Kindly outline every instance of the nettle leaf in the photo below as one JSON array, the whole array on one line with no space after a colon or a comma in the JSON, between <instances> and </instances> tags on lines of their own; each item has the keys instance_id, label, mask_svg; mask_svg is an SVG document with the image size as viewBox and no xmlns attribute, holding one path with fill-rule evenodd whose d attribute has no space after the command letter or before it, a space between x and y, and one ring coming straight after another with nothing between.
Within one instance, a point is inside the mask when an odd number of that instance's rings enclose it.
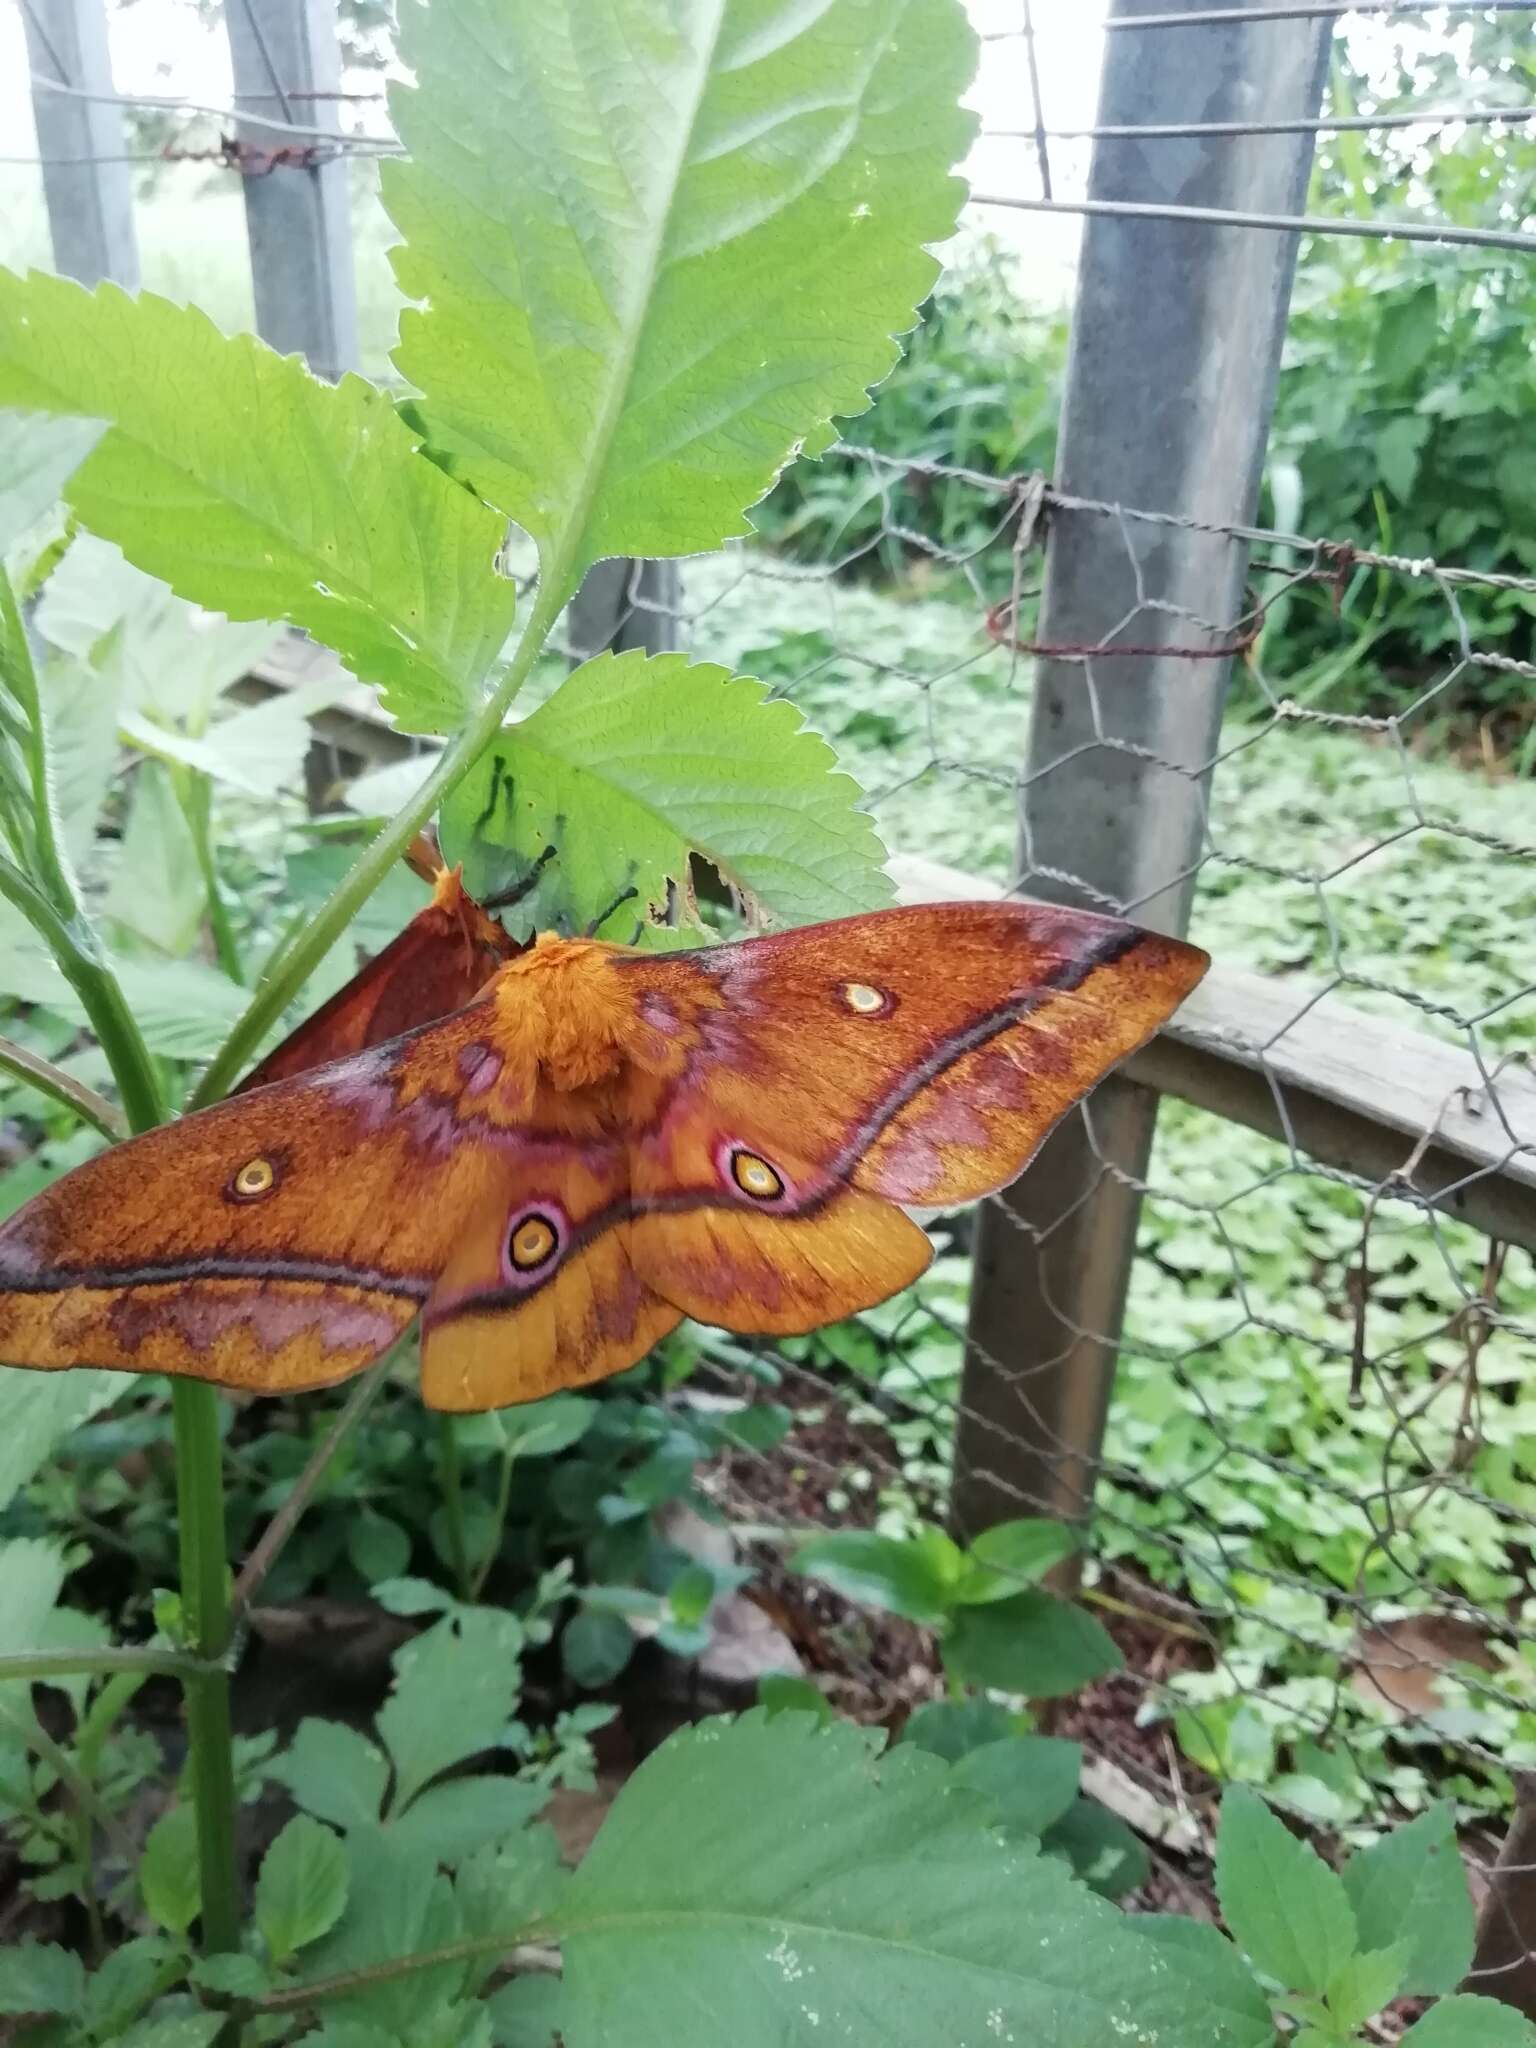
<instances>
[{"instance_id":1,"label":"nettle leaf","mask_svg":"<svg viewBox=\"0 0 1536 2048\"><path fill-rule=\"evenodd\" d=\"M519 1679L518 1632L509 1617L476 1608L440 1622L398 1653L396 1686L377 1717L377 1729L395 1767L390 1812L397 1816L434 1776L498 1743L510 1719Z\"/></svg>"},{"instance_id":2,"label":"nettle leaf","mask_svg":"<svg viewBox=\"0 0 1536 2048\"><path fill-rule=\"evenodd\" d=\"M766 685L675 653L651 657L634 651L585 662L532 716L506 729L450 797L440 820L445 858L463 863L465 886L477 897L494 896L528 872L548 845L558 848L531 893L507 919L521 934L538 927L580 931L612 907L617 890L633 885L639 897L618 910L604 929L625 938L645 906L663 907L669 881L686 885L690 851L703 855L744 894L787 923L828 918L878 907L894 899L880 842L852 779L837 771L835 753L786 700L768 702ZM630 865L618 869L613 848L622 847Z\"/></svg>"},{"instance_id":3,"label":"nettle leaf","mask_svg":"<svg viewBox=\"0 0 1536 2048\"><path fill-rule=\"evenodd\" d=\"M139 1867L139 1880L145 1909L156 1923L175 1936L185 1935L202 1907L195 1810L190 1803L182 1803L161 1816L149 1832Z\"/></svg>"},{"instance_id":4,"label":"nettle leaf","mask_svg":"<svg viewBox=\"0 0 1536 2048\"><path fill-rule=\"evenodd\" d=\"M962 1552L943 1532L933 1528L911 1538L894 1538L863 1530L825 1531L800 1544L790 1560L791 1569L821 1581L850 1601L877 1607L922 1624L942 1623L951 1610L963 1564Z\"/></svg>"},{"instance_id":5,"label":"nettle leaf","mask_svg":"<svg viewBox=\"0 0 1536 2048\"><path fill-rule=\"evenodd\" d=\"M34 2013L74 2014L81 2010L85 1994L85 1971L76 1955L52 1944L26 1943L0 1948L0 2012L10 2015Z\"/></svg>"},{"instance_id":6,"label":"nettle leaf","mask_svg":"<svg viewBox=\"0 0 1536 2048\"><path fill-rule=\"evenodd\" d=\"M1082 1763L1081 1745L1063 1739L1024 1734L989 1743L966 1754L954 1766L953 1781L989 1798L1001 1824L1013 1833L1037 1837L1069 1811L1077 1797Z\"/></svg>"},{"instance_id":7,"label":"nettle leaf","mask_svg":"<svg viewBox=\"0 0 1536 2048\"><path fill-rule=\"evenodd\" d=\"M1344 1884L1313 1849L1292 1834L1254 1791L1234 1786L1223 1798L1218 1834L1216 1878L1221 1911L1233 1935L1257 1967L1288 1990L1321 1994L1359 1945L1353 1912Z\"/></svg>"},{"instance_id":8,"label":"nettle leaf","mask_svg":"<svg viewBox=\"0 0 1536 2048\"><path fill-rule=\"evenodd\" d=\"M384 203L406 241L390 253L401 289L423 307L403 313L396 364L424 395L434 450L534 537L548 581L565 589L603 556L693 554L749 529L743 516L802 442L826 446L829 420L866 410L868 386L888 373L938 269L923 247L951 236L964 190L950 169L968 150L975 119L956 105L975 69L976 39L953 0L691 0L578 0L556 9L529 9L516 0L463 0L451 7L402 7L399 52L418 84L391 89L391 110L409 159L383 166Z\"/></svg>"},{"instance_id":9,"label":"nettle leaf","mask_svg":"<svg viewBox=\"0 0 1536 2048\"><path fill-rule=\"evenodd\" d=\"M1354 1912L1362 1947L1378 1950L1400 1942L1405 1947L1400 1988L1408 1996L1450 1993L1471 1967L1475 1941L1475 1914L1455 1832L1453 1804L1444 1801L1355 1854L1345 1866L1341 1877Z\"/></svg>"},{"instance_id":10,"label":"nettle leaf","mask_svg":"<svg viewBox=\"0 0 1536 2048\"><path fill-rule=\"evenodd\" d=\"M4 1508L43 1465L67 1435L111 1403L125 1388L121 1374L86 1370L46 1375L7 1367L0 1370L0 1509Z\"/></svg>"},{"instance_id":11,"label":"nettle leaf","mask_svg":"<svg viewBox=\"0 0 1536 2048\"><path fill-rule=\"evenodd\" d=\"M1478 1996L1459 1995L1441 2001L1412 2026L1402 2038L1401 2048L1536 2048L1536 2025L1506 2004Z\"/></svg>"},{"instance_id":12,"label":"nettle leaf","mask_svg":"<svg viewBox=\"0 0 1536 2048\"><path fill-rule=\"evenodd\" d=\"M452 1779L422 1790L403 1814L388 1823L391 1836L439 1864L454 1866L482 1848L501 1842L527 1825L548 1800L548 1788L504 1777L477 1775Z\"/></svg>"},{"instance_id":13,"label":"nettle leaf","mask_svg":"<svg viewBox=\"0 0 1536 2048\"><path fill-rule=\"evenodd\" d=\"M303 1953L298 1967L301 1980L315 1981L398 1961L402 1956L434 1950L459 1937L459 1922L448 1880L435 1872L432 1862L380 1829L358 1828L346 1838L349 1890L346 1912L330 1933ZM457 1994L465 1971L461 1963L388 1976L328 2002L326 2010L339 2018L386 2026L397 2038L412 2039L414 2030Z\"/></svg>"},{"instance_id":14,"label":"nettle leaf","mask_svg":"<svg viewBox=\"0 0 1536 2048\"><path fill-rule=\"evenodd\" d=\"M989 1603L959 1607L942 1641L945 1670L963 1683L1039 1698L1058 1697L1122 1667L1123 1658L1108 1632L1079 1606L1035 1589Z\"/></svg>"},{"instance_id":15,"label":"nettle leaf","mask_svg":"<svg viewBox=\"0 0 1536 2048\"><path fill-rule=\"evenodd\" d=\"M1275 2032L1269 2001L1231 1942L1214 1927L1176 1915L1147 1914L1135 1916L1127 1922L1138 1934L1173 1952L1196 1980L1213 2008L1227 2013L1230 2026L1230 2048L1274 2048Z\"/></svg>"},{"instance_id":16,"label":"nettle leaf","mask_svg":"<svg viewBox=\"0 0 1536 2048\"><path fill-rule=\"evenodd\" d=\"M83 417L62 418L43 413L4 409L0 411L0 557L28 533L56 503L70 475L89 454L106 430L104 421Z\"/></svg>"},{"instance_id":17,"label":"nettle leaf","mask_svg":"<svg viewBox=\"0 0 1536 2048\"><path fill-rule=\"evenodd\" d=\"M997 1836L986 1804L956 1787L942 1762L907 1744L881 1756L869 1731L805 1716L752 1714L683 1730L654 1752L628 1782L548 1921L565 1960L558 2024L568 2048L598 2048L612 2038L614 2012L624 2012L626 2048L672 2048L680 2038L726 2040L741 2048L842 2039L924 2048L936 2041L1049 2041L1053 2048L1102 2048L1105 2041L1164 2041L1188 2048L1232 2048L1234 2033L1188 1969L1141 1939L1115 1911L1074 1884L1060 1866Z\"/></svg>"},{"instance_id":18,"label":"nettle leaf","mask_svg":"<svg viewBox=\"0 0 1536 2048\"><path fill-rule=\"evenodd\" d=\"M105 418L111 429L70 480L65 497L84 524L182 595L236 619L290 619L334 649L358 676L380 688L389 713L409 731L450 731L461 723L510 628L515 591L492 571L503 523L417 451L417 440L382 393L355 376L324 385L295 357L280 357L250 336L224 337L200 311L104 285L89 294L69 280L0 271L0 404Z\"/></svg>"},{"instance_id":19,"label":"nettle leaf","mask_svg":"<svg viewBox=\"0 0 1536 2048\"><path fill-rule=\"evenodd\" d=\"M272 1843L261 1863L255 1898L255 1921L274 1963L283 1965L298 1949L316 1941L337 1923L345 1907L348 1888L347 1858L340 1838L334 1831L304 1813L291 1819Z\"/></svg>"}]
</instances>

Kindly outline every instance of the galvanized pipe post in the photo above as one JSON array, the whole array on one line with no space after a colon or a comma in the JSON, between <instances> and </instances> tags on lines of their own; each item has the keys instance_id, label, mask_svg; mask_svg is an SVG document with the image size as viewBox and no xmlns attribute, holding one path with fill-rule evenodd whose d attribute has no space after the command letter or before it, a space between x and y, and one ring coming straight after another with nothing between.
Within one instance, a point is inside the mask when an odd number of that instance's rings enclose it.
<instances>
[{"instance_id":1,"label":"galvanized pipe post","mask_svg":"<svg viewBox=\"0 0 1536 2048\"><path fill-rule=\"evenodd\" d=\"M115 100L104 0L30 0L22 13L30 73L35 123L56 270L89 286L109 279L131 291L139 285L139 273L130 172L121 106Z\"/></svg>"},{"instance_id":2,"label":"galvanized pipe post","mask_svg":"<svg viewBox=\"0 0 1536 2048\"><path fill-rule=\"evenodd\" d=\"M357 366L358 346L348 162L324 140L326 133L339 135L341 70L333 0L229 0L225 11L237 105L243 114L237 138L246 152L243 183L257 330L280 353L302 352L315 374L333 381ZM324 131L319 135L294 135L294 128Z\"/></svg>"},{"instance_id":3,"label":"galvanized pipe post","mask_svg":"<svg viewBox=\"0 0 1536 2048\"><path fill-rule=\"evenodd\" d=\"M1250 524L1254 516L1297 250L1297 236L1214 225L1094 216L1085 227L1056 481L1062 493L1219 524ZM963 1534L1026 1513L1081 1520L1089 1509L1110 1396L1157 1101L1152 1092L1114 1077L1054 1133L1024 1177L979 1215L951 1517ZM1185 930L1203 832L1206 771L1216 746L1231 661L1170 652L1039 660L1022 784L1019 885L1026 894L1089 908L1117 907L1161 931ZM1053 509L1037 639L1054 646L1222 647L1241 612L1247 551L1224 534ZM1096 125L1299 119L1318 113L1327 67L1329 23L1283 18L1131 29L1109 35ZM1296 214L1304 203L1314 140L1307 134L1097 141L1089 197ZM1162 0L1113 0L1114 17L1162 11Z\"/></svg>"}]
</instances>

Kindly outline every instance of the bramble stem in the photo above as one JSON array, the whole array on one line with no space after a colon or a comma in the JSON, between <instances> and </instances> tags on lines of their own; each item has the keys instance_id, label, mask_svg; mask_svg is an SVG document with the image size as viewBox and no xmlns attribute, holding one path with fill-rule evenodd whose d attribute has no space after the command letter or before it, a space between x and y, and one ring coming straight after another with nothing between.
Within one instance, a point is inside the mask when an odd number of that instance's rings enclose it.
<instances>
[{"instance_id":1,"label":"bramble stem","mask_svg":"<svg viewBox=\"0 0 1536 2048\"><path fill-rule=\"evenodd\" d=\"M263 973L251 1001L189 1099L190 1109L221 1099L277 1019L444 798L474 764L499 731L508 708L530 672L570 594L569 579L557 573L542 579L514 654L475 715L443 751L425 783L360 856L306 928L283 950L280 963Z\"/></svg>"}]
</instances>

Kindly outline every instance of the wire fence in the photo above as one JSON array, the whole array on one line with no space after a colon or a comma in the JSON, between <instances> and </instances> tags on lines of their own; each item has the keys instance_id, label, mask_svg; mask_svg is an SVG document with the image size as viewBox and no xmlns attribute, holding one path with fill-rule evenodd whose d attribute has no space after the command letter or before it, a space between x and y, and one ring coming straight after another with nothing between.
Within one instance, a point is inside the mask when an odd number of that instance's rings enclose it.
<instances>
[{"instance_id":1,"label":"wire fence","mask_svg":"<svg viewBox=\"0 0 1536 2048\"><path fill-rule=\"evenodd\" d=\"M761 674L827 732L868 793L907 895L1046 892L1138 916L1183 886L1217 970L1166 1047L1131 1071L1163 1097L1155 1147L1144 1169L1103 1133L1100 1095L1074 1116L1089 1181L1026 1213L1006 1197L988 1205L991 1223L1030 1260L1113 1188L1141 1200L1125 1320L1084 1321L1076 1297L1047 1300L1054 1333L1028 1355L988 1340L972 1291L976 1217L940 1218L933 1272L905 1297L831 1333L769 1348L722 1343L707 1354L716 1392L753 1399L768 1381L795 1421L775 1450L733 1452L706 1481L759 1569L758 1591L844 1706L886 1720L942 1690L934 1644L920 1629L848 1605L785 1568L786 1541L815 1527L911 1528L949 1517L957 1454L1015 1514L1056 1513L1086 1455L1095 1469L1083 1593L1120 1641L1127 1667L1047 1712L1051 1728L1084 1741L1100 1793L1135 1822L1154 1858L1144 1900L1207 1913L1216 1786L1243 1777L1328 1836L1380 1828L1449 1793L1480 1892L1503 1841L1518 1774L1535 1768L1536 1407L1524 1392L1536 1321L1536 803L1507 768L1508 736L1468 709L1479 677L1535 682L1536 576L1406 556L1351 534L1308 535L1006 473L847 443L769 506L764 538L685 568L681 600L634 577L615 623ZM998 37L1025 48L1031 117L991 135L1020 151L1017 191L975 202L1226 236L1331 235L1463 244L1504 265L1536 253L1526 221L1356 218L1074 193L1053 143L1233 142L1250 147L1313 134L1518 129L1536 116L1517 77L1509 105L1051 125L1051 80L1027 7ZM1196 843L1126 889L1109 888L1031 828L1033 797L1057 779L1124 765L1179 785L1197 812ZM261 136L152 150L282 175L395 144L292 120L289 100L371 100L369 93L287 88ZM1234 8L1111 16L1108 34L1260 23L1278 39L1317 21L1531 13L1533 0ZM1205 748L1165 749L1126 719L1122 674L1149 659L1172 691L1232 666L1227 714ZM1121 616L1086 638L1063 638L1040 606L1049 550L1112 549L1130 595ZM1044 1389L1090 1353L1118 1360L1101 1449L1066 1430ZM1245 557L1239 602L1206 617L1161 540L1211 536ZM1028 743L1043 668L1088 711L1079 743L1043 760ZM244 106L120 100L195 121L251 125ZM1411 600L1394 665L1384 666L1368 620ZM1523 1945L1480 1963L1491 1991L1526 1961ZM60 62L38 92L117 101L70 83ZM1508 720L1529 727L1529 693L1514 694ZM1362 700L1361 665L1380 667L1379 688Z\"/></svg>"}]
</instances>

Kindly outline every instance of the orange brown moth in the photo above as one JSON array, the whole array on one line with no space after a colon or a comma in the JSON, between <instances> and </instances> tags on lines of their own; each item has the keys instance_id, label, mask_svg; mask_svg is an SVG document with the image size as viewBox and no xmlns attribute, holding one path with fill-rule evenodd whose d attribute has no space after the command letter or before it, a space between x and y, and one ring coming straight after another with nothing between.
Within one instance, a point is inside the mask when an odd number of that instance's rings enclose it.
<instances>
[{"instance_id":1,"label":"orange brown moth","mask_svg":"<svg viewBox=\"0 0 1536 2048\"><path fill-rule=\"evenodd\" d=\"M901 1205L938 1208L972 1200L1012 1181L1062 1114L1167 1019L1209 965L1199 950L1112 919L1031 903L967 903L896 909L687 953L660 954L548 934L507 960L465 1008L352 1056L254 1090L113 1148L53 1184L0 1229L0 1360L41 1369L85 1365L190 1375L257 1393L324 1387L363 1368L421 1315L423 1398L439 1410L482 1411L590 1382L630 1366L686 1315L742 1333L800 1333L878 1303L924 1271L931 1245Z\"/></svg>"},{"instance_id":2,"label":"orange brown moth","mask_svg":"<svg viewBox=\"0 0 1536 2048\"><path fill-rule=\"evenodd\" d=\"M362 1050L420 1024L442 1018L472 1000L499 967L524 949L463 888L459 868L447 869L435 858L435 850L418 840L407 855L408 863L434 885L433 899L341 989L283 1041L244 1078L238 1093L265 1086Z\"/></svg>"}]
</instances>

